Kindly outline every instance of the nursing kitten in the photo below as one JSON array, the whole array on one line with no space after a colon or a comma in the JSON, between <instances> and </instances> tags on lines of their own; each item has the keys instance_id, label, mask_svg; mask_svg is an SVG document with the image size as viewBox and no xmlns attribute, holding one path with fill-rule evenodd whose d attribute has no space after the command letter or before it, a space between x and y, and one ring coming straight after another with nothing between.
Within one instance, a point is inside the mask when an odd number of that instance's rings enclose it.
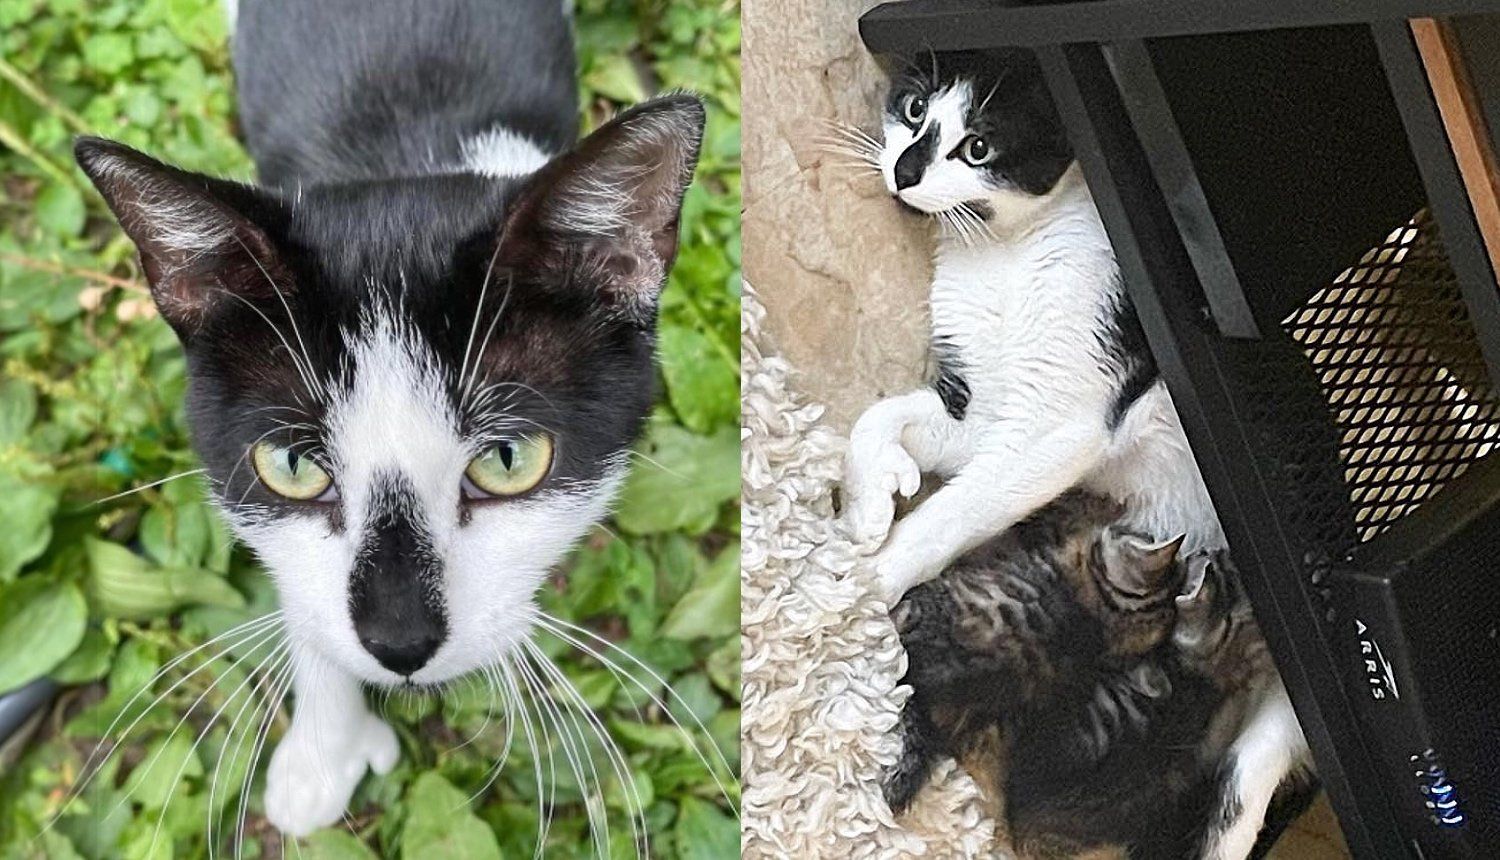
<instances>
[{"instance_id":1,"label":"nursing kitten","mask_svg":"<svg viewBox=\"0 0 1500 860\"><path fill-rule=\"evenodd\" d=\"M680 206L695 165L705 114L697 98L676 94L628 110L576 143L578 103L570 25L559 0L281 0L246 0L236 11L234 43L241 125L264 186L255 187L189 173L104 139L80 139L76 156L135 245L156 303L183 343L188 363L187 409L195 445L228 522L264 563L278 587L294 668L295 714L269 768L264 808L281 831L298 836L338 821L364 772L390 770L400 752L395 734L366 707L362 684L391 688L440 684L497 661L531 632L536 587L579 537L605 514L652 399L657 298L675 254Z\"/></svg>"},{"instance_id":2,"label":"nursing kitten","mask_svg":"<svg viewBox=\"0 0 1500 860\"><path fill-rule=\"evenodd\" d=\"M1168 636L1175 613L1172 599L1182 581L1176 559L1181 540L1154 543L1115 526L1122 511L1118 503L1090 494L1072 491L998 537L967 554L938 577L911 590L891 612L909 659L905 682L914 690L903 711L903 756L883 785L891 808L901 812L925 782L938 754L959 755L968 740L993 724L1014 725L1034 714L1068 713L1068 721L1081 724L1097 690L1132 670ZM1091 753L1079 747L1077 753L1092 762L1109 744L1105 737Z\"/></svg>"},{"instance_id":3,"label":"nursing kitten","mask_svg":"<svg viewBox=\"0 0 1500 860\"><path fill-rule=\"evenodd\" d=\"M1076 852L1107 845L1124 845L1131 856L1151 860L1201 857L1223 822L1215 788L1234 725L1267 675L1276 672L1224 555L1200 553L1181 563L1177 541L1152 544L1113 525L1119 506L1100 498L1072 492L912 591L892 611L911 662L905 681L915 689L902 714L903 754L883 784L888 802L898 812L909 804L942 754L979 763L992 728L1001 728L1006 764L999 773L975 773L984 782L1002 786L1009 831L1015 846L1033 857ZM1316 781L1301 773L1282 794L1260 840L1263 851L1316 794Z\"/></svg>"},{"instance_id":4,"label":"nursing kitten","mask_svg":"<svg viewBox=\"0 0 1500 860\"><path fill-rule=\"evenodd\" d=\"M884 541L872 563L891 602L917 584L933 578L956 559L1075 487L1123 502L1122 527L1155 538L1186 534L1185 553L1224 548L1225 539L1179 421L1125 292L1113 251L1033 56L1023 49L924 56L893 82L883 121L884 143L873 156L890 192L903 207L933 216L940 225L930 303L936 376L931 386L877 402L858 419L851 433L843 487L847 528L859 541ZM1250 853L1264 813L1285 774L1310 765L1309 753L1279 677L1272 675L1239 726L1229 760L1235 769L1222 786L1236 815L1204 856L1235 859ZM923 473L935 473L945 484L893 526L895 493L915 494Z\"/></svg>"}]
</instances>

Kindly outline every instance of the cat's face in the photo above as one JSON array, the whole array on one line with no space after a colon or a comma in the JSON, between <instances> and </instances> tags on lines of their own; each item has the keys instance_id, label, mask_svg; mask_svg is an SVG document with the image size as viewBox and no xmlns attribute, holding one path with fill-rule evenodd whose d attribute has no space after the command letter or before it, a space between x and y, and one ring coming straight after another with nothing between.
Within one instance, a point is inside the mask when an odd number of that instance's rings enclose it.
<instances>
[{"instance_id":1,"label":"cat's face","mask_svg":"<svg viewBox=\"0 0 1500 860\"><path fill-rule=\"evenodd\" d=\"M905 205L924 213L952 217L965 209L984 221L1020 223L1054 190L1073 160L1071 150L1032 53L1020 49L980 53L927 54L912 60L906 72L894 78L883 113L883 144L877 160L889 192Z\"/></svg>"},{"instance_id":2,"label":"cat's face","mask_svg":"<svg viewBox=\"0 0 1500 860\"><path fill-rule=\"evenodd\" d=\"M189 369L188 412L195 442L219 502L238 535L256 551L277 582L289 632L370 683L438 683L491 662L530 631L536 588L577 539L605 514L652 398L655 302L675 252L679 207L695 162L703 115L696 99L675 96L629 111L529 178L500 179L464 174L307 189L288 197L177 171L116 144L81 140L78 157L137 246L157 303L184 343Z\"/></svg>"}]
</instances>

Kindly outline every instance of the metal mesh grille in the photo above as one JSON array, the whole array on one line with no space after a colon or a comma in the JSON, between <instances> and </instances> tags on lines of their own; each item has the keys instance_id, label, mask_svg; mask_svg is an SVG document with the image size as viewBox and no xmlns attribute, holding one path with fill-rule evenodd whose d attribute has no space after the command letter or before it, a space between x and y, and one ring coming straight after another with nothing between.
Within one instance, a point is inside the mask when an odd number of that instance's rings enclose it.
<instances>
[{"instance_id":1,"label":"metal mesh grille","mask_svg":"<svg viewBox=\"0 0 1500 860\"><path fill-rule=\"evenodd\" d=\"M1282 321L1285 331L1301 346L1316 375L1338 435L1338 450L1358 538L1368 540L1408 513L1490 451L1500 438L1500 409L1454 276L1448 263L1435 223L1424 210Z\"/></svg>"}]
</instances>

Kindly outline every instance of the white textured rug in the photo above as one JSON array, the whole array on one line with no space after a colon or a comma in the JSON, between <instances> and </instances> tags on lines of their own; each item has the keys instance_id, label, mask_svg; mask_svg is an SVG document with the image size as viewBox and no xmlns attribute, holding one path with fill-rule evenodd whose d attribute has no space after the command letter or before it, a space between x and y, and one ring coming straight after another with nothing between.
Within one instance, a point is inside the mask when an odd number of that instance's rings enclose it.
<instances>
[{"instance_id":1,"label":"white textured rug","mask_svg":"<svg viewBox=\"0 0 1500 860\"><path fill-rule=\"evenodd\" d=\"M835 530L831 494L841 475L843 438L820 421L822 407L801 401L791 390L792 368L775 354L762 333L763 309L747 284L742 311L742 463L744 503L742 578L743 710L742 737L743 851L746 858L972 858L996 856L994 830L974 781L950 763L940 767L931 785L898 824L887 808L879 791L880 774L898 755L898 742L891 733L910 688L898 687L906 659L883 602L873 594L858 551Z\"/></svg>"}]
</instances>

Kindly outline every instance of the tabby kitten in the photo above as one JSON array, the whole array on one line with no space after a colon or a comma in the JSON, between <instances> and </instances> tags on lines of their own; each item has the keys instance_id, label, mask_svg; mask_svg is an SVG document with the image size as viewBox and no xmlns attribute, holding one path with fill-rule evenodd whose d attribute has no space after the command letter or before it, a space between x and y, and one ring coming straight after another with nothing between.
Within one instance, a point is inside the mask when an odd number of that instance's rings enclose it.
<instances>
[{"instance_id":1,"label":"tabby kitten","mask_svg":"<svg viewBox=\"0 0 1500 860\"><path fill-rule=\"evenodd\" d=\"M1071 723L1081 724L1083 711L1101 689L1109 699L1111 686L1122 678L1151 691L1163 682L1157 673L1137 674L1142 658L1158 649L1171 631L1175 594L1183 579L1176 559L1181 539L1155 543L1116 526L1122 506L1103 497L1074 491L964 557L936 579L912 589L891 613L910 659L904 680L915 689L903 712L904 744L903 756L885 783L886 798L894 810L903 810L928 777L937 754L961 754L965 739L993 724L1020 725L1035 715L1066 713ZM1069 745L1067 752L1084 762L1103 757L1112 734L1145 717L1129 707L1117 708L1112 699L1100 706L1113 722Z\"/></svg>"},{"instance_id":2,"label":"tabby kitten","mask_svg":"<svg viewBox=\"0 0 1500 860\"><path fill-rule=\"evenodd\" d=\"M1235 822L1222 783L1235 772L1227 755L1242 722L1275 669L1225 554L1201 552L1179 561L1178 542L1152 544L1117 527L1118 505L1075 491L962 560L935 580L912 590L893 612L911 662L905 681L915 689L902 714L903 755L884 783L887 800L897 812L908 806L941 754L969 760L996 727L1002 731L1008 760L1001 774L981 774L1003 788L1010 835L1019 849L1039 856L1071 853L1105 845L1123 845L1132 857L1154 860L1209 857ZM1315 796L1318 785L1310 771L1298 769L1275 796L1250 856L1261 855Z\"/></svg>"}]
</instances>

